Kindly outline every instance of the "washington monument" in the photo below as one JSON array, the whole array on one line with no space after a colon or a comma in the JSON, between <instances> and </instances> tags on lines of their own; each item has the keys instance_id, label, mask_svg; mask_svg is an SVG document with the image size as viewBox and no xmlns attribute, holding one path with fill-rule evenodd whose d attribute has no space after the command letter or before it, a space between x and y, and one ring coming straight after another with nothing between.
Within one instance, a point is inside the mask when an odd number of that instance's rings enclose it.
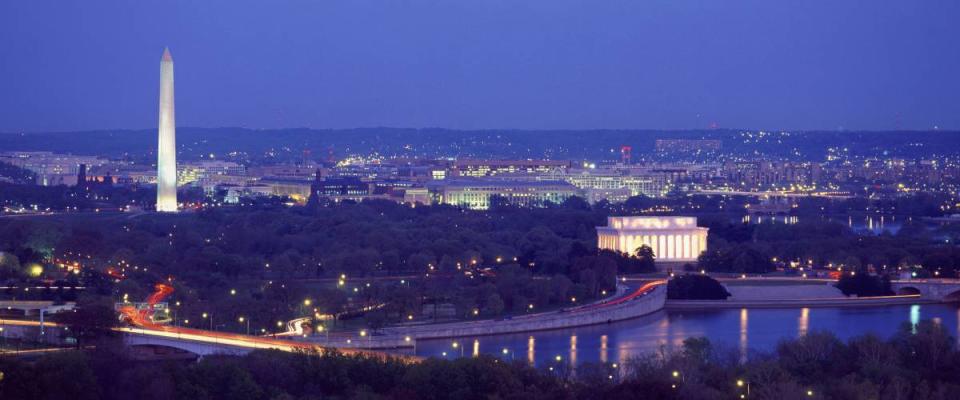
<instances>
[{"instance_id":1,"label":"washington monument","mask_svg":"<svg viewBox=\"0 0 960 400\"><path fill-rule=\"evenodd\" d=\"M174 69L173 60L168 48L165 48L162 57L160 65L159 125L158 132L157 195L156 211L161 212L177 212L177 180L174 94Z\"/></svg>"}]
</instances>

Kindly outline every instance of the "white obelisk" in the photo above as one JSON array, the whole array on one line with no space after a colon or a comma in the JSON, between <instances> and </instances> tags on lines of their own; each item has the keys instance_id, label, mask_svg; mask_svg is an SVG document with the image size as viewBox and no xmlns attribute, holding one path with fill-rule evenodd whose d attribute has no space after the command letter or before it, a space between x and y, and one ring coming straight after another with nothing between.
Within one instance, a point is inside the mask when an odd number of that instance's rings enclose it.
<instances>
[{"instance_id":1,"label":"white obelisk","mask_svg":"<svg viewBox=\"0 0 960 400\"><path fill-rule=\"evenodd\" d=\"M161 59L160 68L159 122L158 137L157 203L156 208L158 212L177 212L177 180L174 97L174 69L173 60L168 48L165 48Z\"/></svg>"}]
</instances>

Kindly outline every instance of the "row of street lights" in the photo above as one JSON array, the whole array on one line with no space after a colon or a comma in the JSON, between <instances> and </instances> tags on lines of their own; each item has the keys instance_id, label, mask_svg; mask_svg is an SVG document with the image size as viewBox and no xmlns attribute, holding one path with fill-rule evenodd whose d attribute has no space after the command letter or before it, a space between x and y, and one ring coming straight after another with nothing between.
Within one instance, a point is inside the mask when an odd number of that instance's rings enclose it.
<instances>
[{"instance_id":1,"label":"row of street lights","mask_svg":"<svg viewBox=\"0 0 960 400\"><path fill-rule=\"evenodd\" d=\"M748 381L742 379L738 379L734 382L736 387L741 390L745 390L745 392L740 394L738 398L745 399L750 397L751 383ZM673 379L678 379L682 383L686 382L684 376L680 371L674 370L671 374ZM809 397L813 397L814 393L812 389L807 389L804 394ZM675 383L671 385L674 390L679 386Z\"/></svg>"}]
</instances>

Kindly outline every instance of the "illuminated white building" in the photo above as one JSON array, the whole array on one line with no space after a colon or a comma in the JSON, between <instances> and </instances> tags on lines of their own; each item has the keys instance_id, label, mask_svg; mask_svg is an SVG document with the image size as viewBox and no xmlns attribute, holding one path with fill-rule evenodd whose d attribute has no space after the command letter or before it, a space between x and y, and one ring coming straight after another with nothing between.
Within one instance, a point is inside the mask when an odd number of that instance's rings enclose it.
<instances>
[{"instance_id":1,"label":"illuminated white building","mask_svg":"<svg viewBox=\"0 0 960 400\"><path fill-rule=\"evenodd\" d=\"M441 204L447 204L470 209L483 210L490 209L492 198L497 197L508 204L523 207L542 207L549 203L560 204L570 197L576 195L576 187L565 182L559 181L517 181L498 179L463 179L453 180L448 179L427 184L433 200Z\"/></svg>"},{"instance_id":2,"label":"illuminated white building","mask_svg":"<svg viewBox=\"0 0 960 400\"><path fill-rule=\"evenodd\" d=\"M583 170L578 172L574 172L560 176L554 177L564 180L573 185L581 189L588 190L609 190L628 189L631 196L636 196L641 195L649 197L662 197L666 192L664 185L658 184L648 177L623 175L612 171L604 170L600 171L592 170ZM613 199L607 199L613 201Z\"/></svg>"},{"instance_id":3,"label":"illuminated white building","mask_svg":"<svg viewBox=\"0 0 960 400\"><path fill-rule=\"evenodd\" d=\"M708 228L698 227L696 217L656 216L633 216L631 217L608 217L608 225L603 227L597 227L599 248L619 251L630 254L634 254L636 249L644 245L649 246L653 251L658 262L693 262L707 248L707 242Z\"/></svg>"},{"instance_id":4,"label":"illuminated white building","mask_svg":"<svg viewBox=\"0 0 960 400\"><path fill-rule=\"evenodd\" d=\"M223 161L200 161L179 164L177 170L177 177L178 185L196 184L200 186L207 186L207 181L220 177L239 177L246 180L246 170L244 166L235 162Z\"/></svg>"},{"instance_id":5,"label":"illuminated white building","mask_svg":"<svg viewBox=\"0 0 960 400\"><path fill-rule=\"evenodd\" d=\"M177 179L175 129L174 82L174 67L172 57L169 50L165 48L161 61L160 68L159 124L158 131L157 198L156 210L160 212L177 212Z\"/></svg>"}]
</instances>

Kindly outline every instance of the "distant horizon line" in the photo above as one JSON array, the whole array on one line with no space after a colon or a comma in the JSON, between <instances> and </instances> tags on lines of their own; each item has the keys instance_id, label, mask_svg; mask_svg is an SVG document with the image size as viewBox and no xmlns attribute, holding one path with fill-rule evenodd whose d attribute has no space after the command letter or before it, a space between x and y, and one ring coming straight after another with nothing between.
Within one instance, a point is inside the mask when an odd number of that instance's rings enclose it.
<instances>
[{"instance_id":1,"label":"distant horizon line","mask_svg":"<svg viewBox=\"0 0 960 400\"><path fill-rule=\"evenodd\" d=\"M778 129L756 128L475 128L413 127L373 126L342 128L287 127L281 128L259 128L236 126L202 127L197 126L178 126L177 129L204 130L237 129L252 131L285 131L294 130L333 131L374 130L378 129L391 130L427 130L461 132L490 132L501 131L524 132L567 132L590 131L613 132L650 132L654 131L667 132L715 132L736 131L753 132L760 131L776 133L782 132L791 133L931 133L960 133L960 128L956 129L931 128L923 129L912 128L892 129ZM33 131L12 131L0 130L0 135L68 134L114 132L156 132L157 128L106 128L71 130Z\"/></svg>"}]
</instances>

